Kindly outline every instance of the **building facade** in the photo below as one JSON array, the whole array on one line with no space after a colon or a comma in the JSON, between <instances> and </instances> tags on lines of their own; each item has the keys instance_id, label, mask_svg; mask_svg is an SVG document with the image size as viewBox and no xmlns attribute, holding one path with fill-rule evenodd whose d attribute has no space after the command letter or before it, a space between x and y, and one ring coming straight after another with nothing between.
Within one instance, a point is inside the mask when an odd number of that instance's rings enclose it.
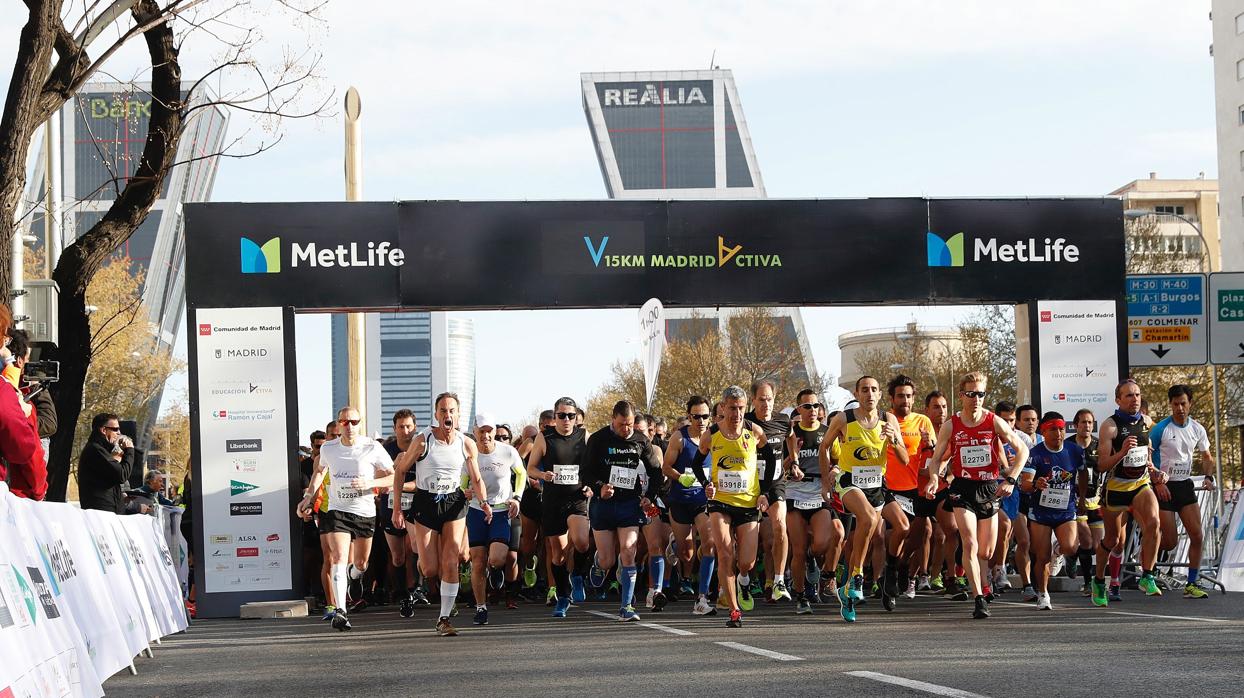
<instances>
[{"instance_id":1,"label":"building facade","mask_svg":"<svg viewBox=\"0 0 1244 698\"><path fill-rule=\"evenodd\" d=\"M860 366L861 361L868 361L869 357L879 355L896 357L899 361L887 367L892 374L905 371L913 373L915 366L938 367L937 371L930 371L937 379L934 386L917 386L922 393L936 388L949 396L956 393L956 377L947 360L962 349L962 340L958 328L919 325L913 322L901 327L881 328L849 332L839 335L838 343L841 356L839 386L853 391L857 379L863 375ZM883 383L889 378L879 376Z\"/></svg>"},{"instance_id":2,"label":"building facade","mask_svg":"<svg viewBox=\"0 0 1244 698\"><path fill-rule=\"evenodd\" d=\"M1158 234L1146 239L1128 238L1129 246L1144 245L1157 246L1156 250L1148 251L1165 253L1178 261L1179 272L1221 271L1223 249L1220 228L1219 181L1204 178L1203 172L1197 179L1161 179L1152 171L1148 178L1135 180L1111 192L1112 196L1122 196L1125 209L1150 211Z\"/></svg>"},{"instance_id":3,"label":"building facade","mask_svg":"<svg viewBox=\"0 0 1244 698\"><path fill-rule=\"evenodd\" d=\"M1221 263L1216 269L1231 271L1244 271L1244 0L1211 0L1212 44L1210 48L1214 78L1219 190L1221 202Z\"/></svg>"}]
</instances>

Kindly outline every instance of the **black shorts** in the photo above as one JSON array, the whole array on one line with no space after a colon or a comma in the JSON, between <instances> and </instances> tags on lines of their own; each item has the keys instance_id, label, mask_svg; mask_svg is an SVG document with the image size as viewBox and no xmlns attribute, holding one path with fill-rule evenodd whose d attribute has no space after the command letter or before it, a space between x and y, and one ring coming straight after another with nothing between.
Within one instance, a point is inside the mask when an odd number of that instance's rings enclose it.
<instances>
[{"instance_id":1,"label":"black shorts","mask_svg":"<svg viewBox=\"0 0 1244 698\"><path fill-rule=\"evenodd\" d=\"M1018 515L1027 517L1030 515L1032 503L1031 502L1031 494L1021 492L1018 502Z\"/></svg>"},{"instance_id":2,"label":"black shorts","mask_svg":"<svg viewBox=\"0 0 1244 698\"><path fill-rule=\"evenodd\" d=\"M1121 491L1107 490L1103 502L1103 506L1108 510L1114 511L1125 510L1130 508L1136 496L1152 487L1147 481L1145 484L1138 488L1126 491Z\"/></svg>"},{"instance_id":3,"label":"black shorts","mask_svg":"<svg viewBox=\"0 0 1244 698\"><path fill-rule=\"evenodd\" d=\"M376 526L376 517L367 517L347 512L329 510L320 514L319 523L319 529L322 534L333 533L348 533L352 539L369 539L373 537Z\"/></svg>"},{"instance_id":4,"label":"black shorts","mask_svg":"<svg viewBox=\"0 0 1244 698\"><path fill-rule=\"evenodd\" d=\"M963 478L956 478L947 489L947 500L952 508L963 508L971 510L979 519L992 517L998 512L997 495L998 483L994 480L970 480Z\"/></svg>"},{"instance_id":5,"label":"black shorts","mask_svg":"<svg viewBox=\"0 0 1244 698\"><path fill-rule=\"evenodd\" d=\"M922 495L914 500L914 504L915 516L932 519L936 518L936 512L938 504L946 501L948 489L943 489L938 491L933 499L927 499Z\"/></svg>"},{"instance_id":6,"label":"black shorts","mask_svg":"<svg viewBox=\"0 0 1244 698\"><path fill-rule=\"evenodd\" d=\"M1189 479L1177 481L1168 481L1167 487L1171 495L1170 500L1164 502L1159 499L1159 508L1163 511L1179 512L1186 506L1198 504L1194 482Z\"/></svg>"},{"instance_id":7,"label":"black shorts","mask_svg":"<svg viewBox=\"0 0 1244 698\"><path fill-rule=\"evenodd\" d=\"M398 528L394 527L392 523L392 509L390 505L391 495L382 495L379 499L377 518L382 530L385 534L397 537L404 537L408 534L405 526Z\"/></svg>"},{"instance_id":8,"label":"black shorts","mask_svg":"<svg viewBox=\"0 0 1244 698\"><path fill-rule=\"evenodd\" d=\"M799 500L788 499L786 503L787 516L789 517L791 513L796 513L801 514L805 521L810 522L814 516L822 511L827 511L830 515L831 520L837 517L837 513L828 502L822 502L819 508L801 508Z\"/></svg>"},{"instance_id":9,"label":"black shorts","mask_svg":"<svg viewBox=\"0 0 1244 698\"><path fill-rule=\"evenodd\" d=\"M411 509L405 512L408 519L431 530L440 533L446 523L463 519L467 512L467 500L462 490L455 490L447 495L436 495L424 490L416 490Z\"/></svg>"},{"instance_id":10,"label":"black shorts","mask_svg":"<svg viewBox=\"0 0 1244 698\"><path fill-rule=\"evenodd\" d=\"M541 525L543 535L547 537L554 537L563 535L568 532L568 526L567 519L571 516L588 516L588 499L580 495L567 498L546 495L542 498Z\"/></svg>"},{"instance_id":11,"label":"black shorts","mask_svg":"<svg viewBox=\"0 0 1244 698\"><path fill-rule=\"evenodd\" d=\"M860 491L864 495L871 506L875 509L880 509L884 506L885 498L884 487L880 486L873 488L865 489L852 485L852 477L850 472L842 472L838 478L836 490L841 498L844 496L848 490L853 489Z\"/></svg>"},{"instance_id":12,"label":"black shorts","mask_svg":"<svg viewBox=\"0 0 1244 698\"><path fill-rule=\"evenodd\" d=\"M898 503L901 509L906 516L911 517L916 515L915 510L916 502L923 499L919 491L915 489L902 491L893 491L886 488L884 492L884 501L887 505L892 502Z\"/></svg>"},{"instance_id":13,"label":"black shorts","mask_svg":"<svg viewBox=\"0 0 1244 698\"><path fill-rule=\"evenodd\" d=\"M709 501L706 506L707 511L710 515L714 513L718 513L726 516L729 520L731 528L735 528L741 525L749 523L754 523L760 520L760 513L758 508L749 508L739 507L715 501Z\"/></svg>"},{"instance_id":14,"label":"black shorts","mask_svg":"<svg viewBox=\"0 0 1244 698\"><path fill-rule=\"evenodd\" d=\"M521 496L519 509L520 515L536 522L540 522L542 518L542 491L535 487L528 486L524 490Z\"/></svg>"},{"instance_id":15,"label":"black shorts","mask_svg":"<svg viewBox=\"0 0 1244 698\"><path fill-rule=\"evenodd\" d=\"M613 497L606 499L595 497L590 502L590 522L592 531L609 531L623 528L638 527L642 524L645 518L641 508L639 499L632 497L623 498Z\"/></svg>"},{"instance_id":16,"label":"black shorts","mask_svg":"<svg viewBox=\"0 0 1244 698\"><path fill-rule=\"evenodd\" d=\"M786 500L787 481L782 477L780 477L772 482L769 489L765 494L769 502L774 503Z\"/></svg>"},{"instance_id":17,"label":"black shorts","mask_svg":"<svg viewBox=\"0 0 1244 698\"><path fill-rule=\"evenodd\" d=\"M669 502L669 515L673 522L682 525L694 525L696 516L706 512L706 503L691 503Z\"/></svg>"},{"instance_id":18,"label":"black shorts","mask_svg":"<svg viewBox=\"0 0 1244 698\"><path fill-rule=\"evenodd\" d=\"M1096 508L1094 509L1088 509L1086 512L1087 522L1090 526L1103 523L1104 521L1102 514L1101 508Z\"/></svg>"}]
</instances>

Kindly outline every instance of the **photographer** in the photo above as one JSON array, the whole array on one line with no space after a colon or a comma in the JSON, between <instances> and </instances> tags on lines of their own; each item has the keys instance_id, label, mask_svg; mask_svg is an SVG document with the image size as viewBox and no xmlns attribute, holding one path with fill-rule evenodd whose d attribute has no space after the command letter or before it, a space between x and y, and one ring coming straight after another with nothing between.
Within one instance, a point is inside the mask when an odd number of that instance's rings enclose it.
<instances>
[{"instance_id":1,"label":"photographer","mask_svg":"<svg viewBox=\"0 0 1244 698\"><path fill-rule=\"evenodd\" d=\"M11 341L8 348L13 358L13 365L19 372L17 386L27 401L34 406L37 417L38 438L45 440L43 445L46 452L47 440L57 432L57 414L52 397L48 389L50 383L56 382L59 371L56 362L30 362L32 346L28 335L25 330L13 328L8 331ZM48 374L44 374L44 369L49 369Z\"/></svg>"},{"instance_id":2,"label":"photographer","mask_svg":"<svg viewBox=\"0 0 1244 698\"><path fill-rule=\"evenodd\" d=\"M38 498L46 491L46 473L42 466L42 454L37 435L33 426L33 410L21 397L14 384L7 381L0 381L0 478L8 482L12 492L19 496ZM7 347L10 341L8 334L12 319L11 313L7 306L0 304L0 336L4 337L4 349L0 351L0 358L8 354ZM42 476L36 476L31 462L37 458L39 462L39 468L44 470Z\"/></svg>"},{"instance_id":3,"label":"photographer","mask_svg":"<svg viewBox=\"0 0 1244 698\"><path fill-rule=\"evenodd\" d=\"M120 432L119 416L109 413L96 414L92 421L92 432L79 458L77 475L81 508L108 511L119 514L123 513L122 485L128 481L133 468L134 448L132 441Z\"/></svg>"}]
</instances>

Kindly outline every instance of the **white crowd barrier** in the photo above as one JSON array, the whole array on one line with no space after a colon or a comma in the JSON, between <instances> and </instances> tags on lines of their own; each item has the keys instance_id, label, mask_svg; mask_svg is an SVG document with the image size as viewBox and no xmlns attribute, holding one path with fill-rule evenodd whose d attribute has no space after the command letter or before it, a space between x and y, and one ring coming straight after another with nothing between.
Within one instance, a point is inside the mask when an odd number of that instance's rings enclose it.
<instances>
[{"instance_id":1,"label":"white crowd barrier","mask_svg":"<svg viewBox=\"0 0 1244 698\"><path fill-rule=\"evenodd\" d=\"M34 502L13 496L0 481L0 698L34 696L103 696L102 683L117 672L133 666L133 659L162 637L185 630L188 625L176 563L168 545L164 518L141 515L120 516L98 511L83 511L69 504Z\"/></svg>"}]
</instances>

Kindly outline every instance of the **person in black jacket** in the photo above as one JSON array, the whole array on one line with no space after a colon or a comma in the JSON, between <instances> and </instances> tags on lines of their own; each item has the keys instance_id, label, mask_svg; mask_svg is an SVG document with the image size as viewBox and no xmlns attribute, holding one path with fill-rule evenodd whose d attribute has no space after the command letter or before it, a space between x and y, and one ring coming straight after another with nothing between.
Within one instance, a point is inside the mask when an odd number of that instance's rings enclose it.
<instances>
[{"instance_id":1,"label":"person in black jacket","mask_svg":"<svg viewBox=\"0 0 1244 698\"><path fill-rule=\"evenodd\" d=\"M120 433L119 416L109 413L96 414L92 421L92 432L79 458L77 475L81 508L123 513L122 485L128 481L133 467L134 451L132 440Z\"/></svg>"},{"instance_id":2,"label":"person in black jacket","mask_svg":"<svg viewBox=\"0 0 1244 698\"><path fill-rule=\"evenodd\" d=\"M28 334L22 329L11 328L8 333L11 338L9 348L14 358L14 363L22 372L20 390L36 411L38 435L40 439L49 439L57 432L57 414L52 397L46 386L37 380L33 380L25 374L25 367L31 357L31 346ZM48 447L45 442L45 452Z\"/></svg>"}]
</instances>

